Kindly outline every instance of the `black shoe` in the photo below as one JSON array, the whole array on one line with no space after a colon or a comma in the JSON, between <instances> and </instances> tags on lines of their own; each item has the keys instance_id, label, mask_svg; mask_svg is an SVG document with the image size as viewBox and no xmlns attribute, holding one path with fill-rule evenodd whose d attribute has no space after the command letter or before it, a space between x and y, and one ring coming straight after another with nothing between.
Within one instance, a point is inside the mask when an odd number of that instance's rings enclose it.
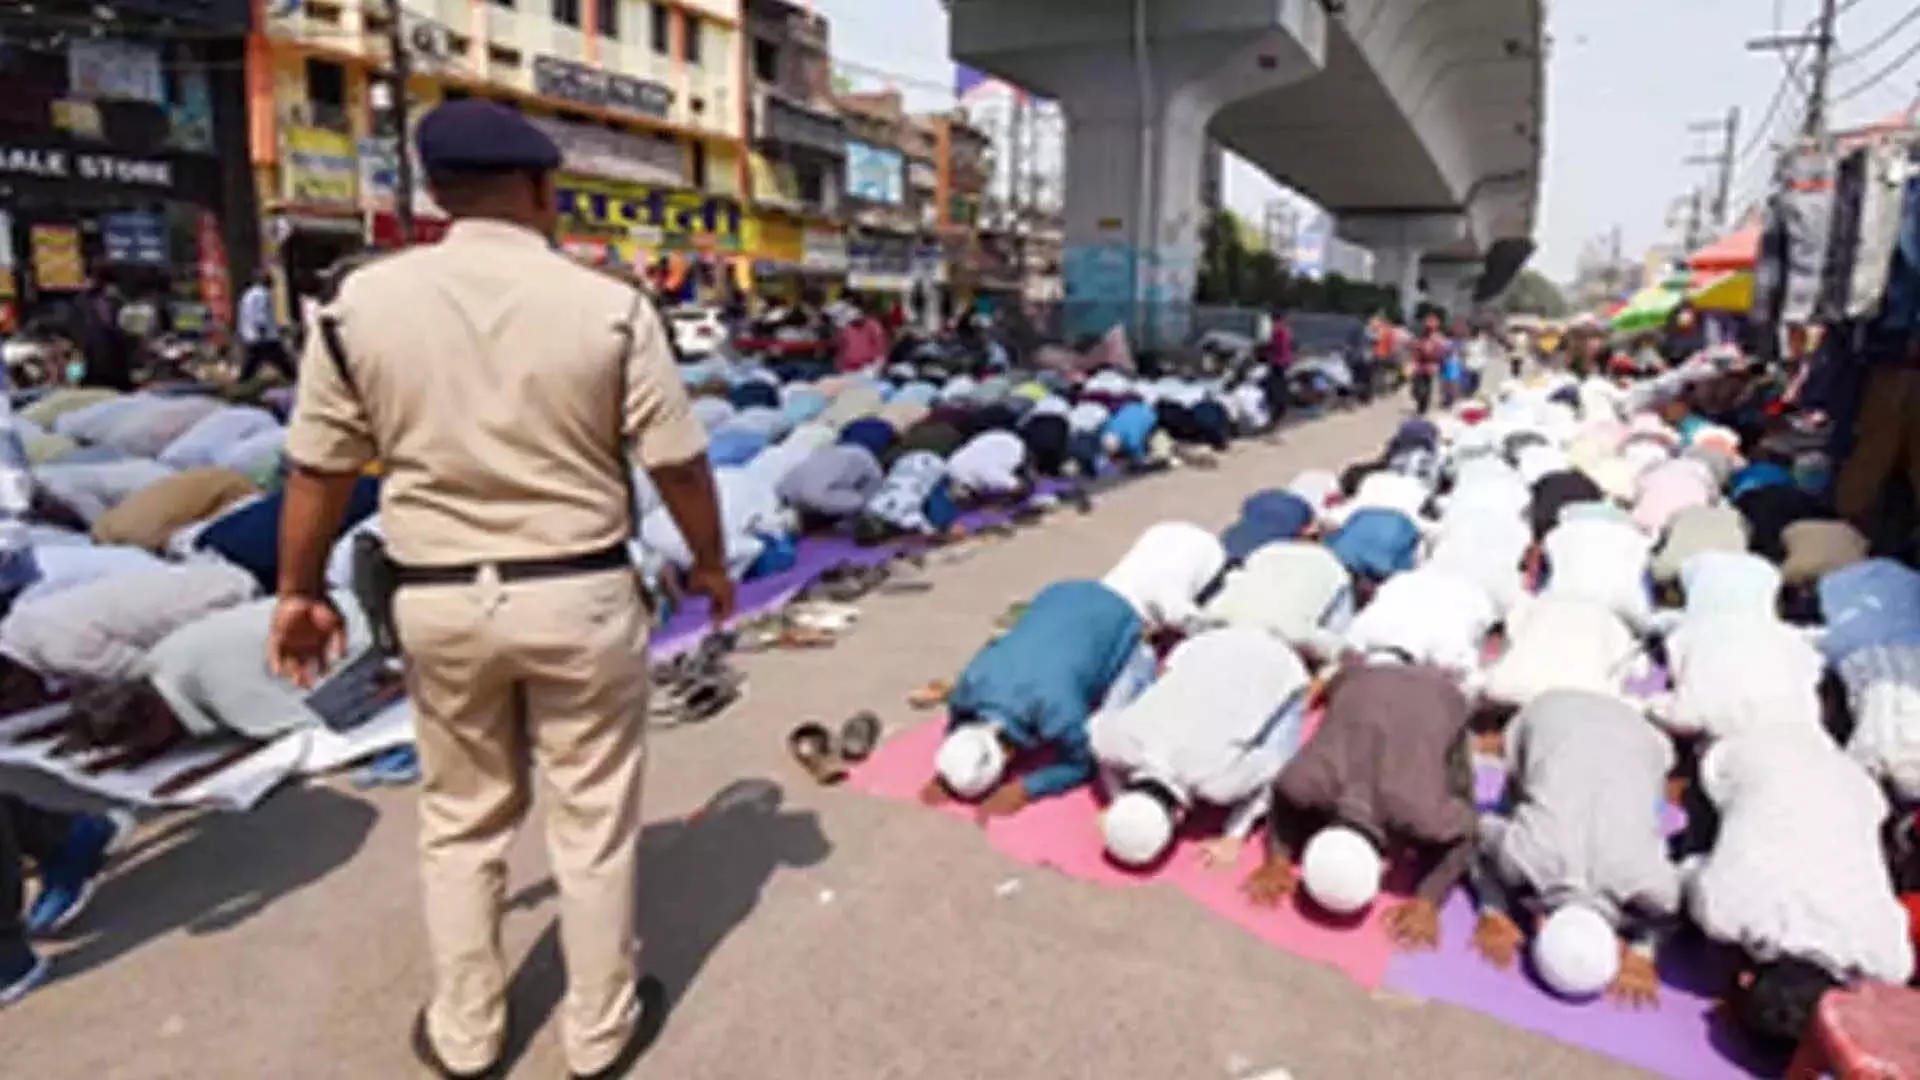
<instances>
[{"instance_id":1,"label":"black shoe","mask_svg":"<svg viewBox=\"0 0 1920 1080\"><path fill-rule=\"evenodd\" d=\"M446 1080L496 1080L502 1075L501 1062L497 1061L475 1071L459 1071L452 1068L443 1061L432 1043L427 1024L427 1011L423 1008L416 1016L411 1035L411 1046L414 1054L421 1064L435 1075Z\"/></svg>"},{"instance_id":2,"label":"black shoe","mask_svg":"<svg viewBox=\"0 0 1920 1080\"><path fill-rule=\"evenodd\" d=\"M571 1073L572 1080L621 1080L656 1041L664 1028L669 1003L665 987L658 979L651 976L643 976L636 985L636 993L641 1011L639 1021L627 1044L608 1065L591 1073Z\"/></svg>"}]
</instances>

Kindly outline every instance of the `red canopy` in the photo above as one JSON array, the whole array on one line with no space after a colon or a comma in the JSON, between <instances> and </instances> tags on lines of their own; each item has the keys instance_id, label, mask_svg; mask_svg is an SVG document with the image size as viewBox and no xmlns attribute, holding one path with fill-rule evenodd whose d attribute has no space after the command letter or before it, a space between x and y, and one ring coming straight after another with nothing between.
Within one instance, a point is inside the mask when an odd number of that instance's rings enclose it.
<instances>
[{"instance_id":1,"label":"red canopy","mask_svg":"<svg viewBox=\"0 0 1920 1080\"><path fill-rule=\"evenodd\" d=\"M1756 263L1763 226L1755 223L1743 227L1719 239L1693 254L1686 262L1692 270L1707 272L1721 272L1751 270Z\"/></svg>"}]
</instances>

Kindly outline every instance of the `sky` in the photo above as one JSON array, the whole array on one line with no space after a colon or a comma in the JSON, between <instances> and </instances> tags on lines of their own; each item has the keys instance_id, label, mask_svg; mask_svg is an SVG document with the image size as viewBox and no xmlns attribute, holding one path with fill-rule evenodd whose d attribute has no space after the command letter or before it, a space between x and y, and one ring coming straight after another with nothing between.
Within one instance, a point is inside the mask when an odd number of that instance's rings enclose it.
<instances>
[{"instance_id":1,"label":"sky","mask_svg":"<svg viewBox=\"0 0 1920 1080\"><path fill-rule=\"evenodd\" d=\"M1753 137L1785 75L1781 56L1746 49L1749 39L1805 29L1817 14L1819 0L1550 0L1546 161L1534 267L1556 280L1568 281L1584 247L1619 227L1629 257L1680 236L1678 206L1692 188L1714 180L1711 167L1684 164L1689 156L1718 153L1717 137L1688 131L1692 124L1722 121L1731 107L1743 110L1735 198L1759 192L1766 178L1768 139L1789 129L1800 115L1801 92L1789 93L1762 138ZM831 20L835 58L861 89L898 85L913 108L938 108L953 104L945 16L938 0L815 0L813 7ZM1920 101L1920 51L1898 64L1910 49L1920 50L1920 21L1899 25L1914 9L1912 0L1840 0L1834 117L1840 126L1885 118ZM1229 163L1226 183L1229 206L1257 218L1263 203L1284 194L1255 168L1237 160Z\"/></svg>"}]
</instances>

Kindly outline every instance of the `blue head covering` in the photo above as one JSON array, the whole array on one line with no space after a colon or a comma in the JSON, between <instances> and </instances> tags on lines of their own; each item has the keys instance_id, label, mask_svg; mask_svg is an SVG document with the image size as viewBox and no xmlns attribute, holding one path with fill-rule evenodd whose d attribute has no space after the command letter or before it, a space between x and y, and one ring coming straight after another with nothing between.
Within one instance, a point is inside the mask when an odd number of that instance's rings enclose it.
<instances>
[{"instance_id":1,"label":"blue head covering","mask_svg":"<svg viewBox=\"0 0 1920 1080\"><path fill-rule=\"evenodd\" d=\"M1352 574L1377 580L1413 569L1421 537L1417 524L1406 514L1386 508L1369 508L1355 512L1341 529L1328 539L1325 546Z\"/></svg>"},{"instance_id":2,"label":"blue head covering","mask_svg":"<svg viewBox=\"0 0 1920 1080\"><path fill-rule=\"evenodd\" d=\"M865 448L877 459L883 458L897 439L897 434L892 426L886 421L876 417L867 417L850 423L840 431L838 442L843 445L856 445Z\"/></svg>"},{"instance_id":3,"label":"blue head covering","mask_svg":"<svg viewBox=\"0 0 1920 1080\"><path fill-rule=\"evenodd\" d=\"M1267 544L1292 539L1300 535L1312 522L1315 516L1313 509L1304 499L1288 491L1275 489L1261 492L1249 497L1243 505L1240 518L1223 533L1221 539L1230 561L1237 563L1242 561L1255 550Z\"/></svg>"}]
</instances>

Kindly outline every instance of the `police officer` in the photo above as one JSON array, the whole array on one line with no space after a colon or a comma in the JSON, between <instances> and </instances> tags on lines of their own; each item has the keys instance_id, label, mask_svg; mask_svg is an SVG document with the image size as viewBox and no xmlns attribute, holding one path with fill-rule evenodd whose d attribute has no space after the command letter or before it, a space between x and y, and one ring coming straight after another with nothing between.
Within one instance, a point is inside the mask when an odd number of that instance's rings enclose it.
<instances>
[{"instance_id":1,"label":"police officer","mask_svg":"<svg viewBox=\"0 0 1920 1080\"><path fill-rule=\"evenodd\" d=\"M719 514L703 436L672 362L661 318L636 291L555 251L557 146L516 113L496 103L468 99L438 106L417 127L417 147L433 196L455 221L443 242L378 260L347 277L307 350L286 445L288 470L278 591L268 656L276 673L307 686L343 651L343 622L325 600L324 564L355 477L372 461L383 463L382 525L398 584L393 616L405 659L423 777L420 811L425 916L435 979L432 996L414 1024L414 1052L440 1076L491 1076L500 1070L508 981L497 939L507 848L530 803L530 766L539 768L554 796L547 825L548 854L561 896L561 938L570 985L561 1012L564 1055L576 1078L622 1076L642 1047L642 1005L658 1005L658 984L636 985L634 929L649 618L626 544L633 532L628 451L649 473L695 556L685 586L711 599L718 620L732 611Z\"/></svg>"}]
</instances>

